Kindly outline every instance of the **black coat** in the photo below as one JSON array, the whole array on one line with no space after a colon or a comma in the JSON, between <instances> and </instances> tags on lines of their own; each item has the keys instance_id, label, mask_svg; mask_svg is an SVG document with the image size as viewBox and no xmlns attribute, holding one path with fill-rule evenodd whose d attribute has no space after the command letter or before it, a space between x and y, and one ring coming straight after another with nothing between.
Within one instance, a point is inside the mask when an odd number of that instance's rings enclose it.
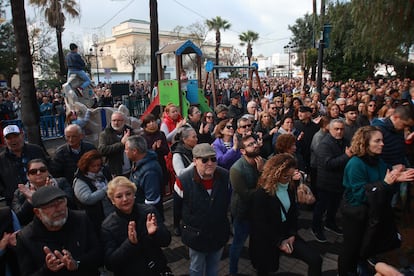
<instances>
[{"instance_id":1,"label":"black coat","mask_svg":"<svg viewBox=\"0 0 414 276\"><path fill-rule=\"evenodd\" d=\"M322 139L316 150L317 158L317 173L318 177L317 186L318 189L330 192L342 192L344 189L342 184L343 178L344 170L349 158L345 153L346 146L348 146L347 140L343 139L338 140L334 138L328 132Z\"/></svg>"},{"instance_id":2,"label":"black coat","mask_svg":"<svg viewBox=\"0 0 414 276\"><path fill-rule=\"evenodd\" d=\"M81 141L80 148L80 152L78 153L73 152L68 144L61 145L57 148L53 159L49 167L49 170L54 177L65 177L71 185L72 184L77 168L77 164L82 155L87 152L97 148L93 144L86 141Z\"/></svg>"},{"instance_id":3,"label":"black coat","mask_svg":"<svg viewBox=\"0 0 414 276\"><path fill-rule=\"evenodd\" d=\"M264 189L260 188L255 192L253 199L252 210L253 215L251 222L251 227L249 249L250 258L254 267L258 270L265 271L277 271L279 266L280 251L279 247L282 241L287 238L296 235L297 231L297 211L294 194L289 188L289 195L291 204L287 214L286 221L282 223L281 208L281 201L275 196L270 196Z\"/></svg>"},{"instance_id":4,"label":"black coat","mask_svg":"<svg viewBox=\"0 0 414 276\"><path fill-rule=\"evenodd\" d=\"M17 251L19 258L19 264L22 275L59 275L64 276L68 275L85 276L98 275L98 267L102 265L102 251L96 235L88 218L83 212L69 210L67 220L63 227L58 231L51 232L47 230L41 221L36 216L32 222L21 230L17 236ZM65 249L69 251L74 259L80 262L78 270L74 271L69 271L64 268L57 273L51 273L47 268L45 262L45 254L43 250L44 246L48 246L51 251L57 250L61 251Z\"/></svg>"},{"instance_id":5,"label":"black coat","mask_svg":"<svg viewBox=\"0 0 414 276\"><path fill-rule=\"evenodd\" d=\"M99 139L98 151L105 157L107 165L110 169L112 175L122 175L122 168L124 161L124 152L125 146L121 143L121 139L118 135L116 131L110 126L106 127L100 134ZM128 128L133 136L133 130L129 126L125 126L123 132Z\"/></svg>"},{"instance_id":6,"label":"black coat","mask_svg":"<svg viewBox=\"0 0 414 276\"><path fill-rule=\"evenodd\" d=\"M165 247L169 245L171 241L171 236L162 221L155 207L150 205L136 204L131 214L129 215L117 210L106 218L102 224L101 232L102 240L104 245L105 259L105 264L108 269L114 272L114 276L121 276L152 275L148 268L148 262L155 261L157 267L167 267L167 261L160 248ZM146 226L146 218L149 213L156 213L158 229L156 233L150 236L147 231ZM136 230L139 242L135 245L130 242L128 238L128 225L130 221L136 221Z\"/></svg>"},{"instance_id":7,"label":"black coat","mask_svg":"<svg viewBox=\"0 0 414 276\"><path fill-rule=\"evenodd\" d=\"M10 206L12 201L14 192L17 188L19 183L27 183L26 170L27 164L30 160L39 158L44 160L48 166L49 160L46 154L40 146L32 144L25 143L23 147L23 151L21 159L19 158L7 149L0 154L0 196L4 196L6 199L6 203Z\"/></svg>"}]
</instances>

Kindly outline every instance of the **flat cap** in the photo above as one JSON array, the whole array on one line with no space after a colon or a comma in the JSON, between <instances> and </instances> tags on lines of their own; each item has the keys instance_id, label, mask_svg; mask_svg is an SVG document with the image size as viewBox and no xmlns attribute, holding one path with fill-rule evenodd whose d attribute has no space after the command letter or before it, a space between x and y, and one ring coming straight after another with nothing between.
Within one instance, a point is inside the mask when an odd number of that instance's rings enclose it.
<instances>
[{"instance_id":1,"label":"flat cap","mask_svg":"<svg viewBox=\"0 0 414 276\"><path fill-rule=\"evenodd\" d=\"M66 196L65 192L59 188L54 186L43 186L33 193L32 200L32 204L34 208L38 208L43 206L51 202L56 199L61 198Z\"/></svg>"},{"instance_id":2,"label":"flat cap","mask_svg":"<svg viewBox=\"0 0 414 276\"><path fill-rule=\"evenodd\" d=\"M193 149L192 151L194 159L195 158L201 158L215 156L216 154L215 150L213 148L210 144L206 143L200 143L202 144L197 144Z\"/></svg>"}]
</instances>

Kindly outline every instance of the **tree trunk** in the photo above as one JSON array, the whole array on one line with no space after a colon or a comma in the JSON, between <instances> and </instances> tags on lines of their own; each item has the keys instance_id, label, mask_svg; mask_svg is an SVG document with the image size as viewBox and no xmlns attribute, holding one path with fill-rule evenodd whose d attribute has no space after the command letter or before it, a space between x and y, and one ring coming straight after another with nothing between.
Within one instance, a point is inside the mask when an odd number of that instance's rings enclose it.
<instances>
[{"instance_id":1,"label":"tree trunk","mask_svg":"<svg viewBox=\"0 0 414 276\"><path fill-rule=\"evenodd\" d=\"M156 53L159 49L159 36L158 19L157 4L157 0L150 0L149 4L150 12L150 39L151 47L150 45L151 59L151 87L153 88L155 82L158 81L158 73L157 62Z\"/></svg>"},{"instance_id":2,"label":"tree trunk","mask_svg":"<svg viewBox=\"0 0 414 276\"><path fill-rule=\"evenodd\" d=\"M28 37L26 17L25 15L24 0L15 0L10 1L12 12L12 17L16 40L16 48L18 60L18 69L19 73L22 99L22 120L29 142L35 144L42 145L39 122L40 120L40 114L39 107L36 100L32 61L30 53L30 49Z\"/></svg>"},{"instance_id":3,"label":"tree trunk","mask_svg":"<svg viewBox=\"0 0 414 276\"><path fill-rule=\"evenodd\" d=\"M135 81L135 67L136 66L132 65L132 69L131 76L132 83L136 82Z\"/></svg>"},{"instance_id":4,"label":"tree trunk","mask_svg":"<svg viewBox=\"0 0 414 276\"><path fill-rule=\"evenodd\" d=\"M220 31L216 31L216 50L215 48L216 54L215 52L216 56L216 65L219 65L219 51L221 42L221 38ZM219 76L219 69L216 69L216 75L218 79Z\"/></svg>"},{"instance_id":5,"label":"tree trunk","mask_svg":"<svg viewBox=\"0 0 414 276\"><path fill-rule=\"evenodd\" d=\"M61 32L62 27L57 27L56 29L56 33L58 49L58 53L60 70L60 81L64 82L67 72L65 63L64 58L62 40L62 30Z\"/></svg>"}]
</instances>

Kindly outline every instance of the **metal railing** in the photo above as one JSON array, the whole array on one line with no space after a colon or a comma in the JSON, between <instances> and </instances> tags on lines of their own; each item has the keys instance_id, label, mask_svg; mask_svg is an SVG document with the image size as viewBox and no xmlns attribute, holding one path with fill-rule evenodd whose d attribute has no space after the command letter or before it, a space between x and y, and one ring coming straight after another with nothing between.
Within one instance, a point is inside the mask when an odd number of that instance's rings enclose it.
<instances>
[{"instance_id":1,"label":"metal railing","mask_svg":"<svg viewBox=\"0 0 414 276\"><path fill-rule=\"evenodd\" d=\"M63 137L64 136L65 120L65 114L61 115L40 116L40 131L42 140L46 140ZM1 123L2 130L6 125L16 125L20 127L18 128L24 129L24 126L21 120L3 120ZM1 144L4 144L4 140L1 131Z\"/></svg>"}]
</instances>

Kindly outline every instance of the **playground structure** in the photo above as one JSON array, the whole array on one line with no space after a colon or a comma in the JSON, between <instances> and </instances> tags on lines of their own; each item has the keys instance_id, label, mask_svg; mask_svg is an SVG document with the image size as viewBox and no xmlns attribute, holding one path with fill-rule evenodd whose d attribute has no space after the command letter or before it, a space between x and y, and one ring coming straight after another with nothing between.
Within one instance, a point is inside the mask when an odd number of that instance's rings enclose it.
<instances>
[{"instance_id":1,"label":"playground structure","mask_svg":"<svg viewBox=\"0 0 414 276\"><path fill-rule=\"evenodd\" d=\"M217 105L215 81L214 71L222 69L247 69L250 81L249 88L251 91L253 80L253 74L255 74L258 86L261 97L263 94L262 87L260 83L260 78L258 72L258 64L253 62L252 66L226 66L214 65L212 61L207 62L205 68L206 74L203 87L202 84L201 63L202 51L192 41L189 40L166 45L156 53L157 57L158 79L158 95L154 99L145 112L142 114L141 119L147 114L152 113L156 108L165 106L169 103L172 103L179 107L183 117L187 116L188 109L190 105L198 105L202 112L211 111L209 102L205 97L204 93L207 83L210 81L213 93L213 108ZM182 80L184 70L183 63L183 55L192 55L195 60L196 66L196 79ZM175 60L176 79L164 79L165 68L162 63L162 56L165 54L174 54Z\"/></svg>"},{"instance_id":2,"label":"playground structure","mask_svg":"<svg viewBox=\"0 0 414 276\"><path fill-rule=\"evenodd\" d=\"M206 66L205 64L206 75L204 84L203 88L205 90L208 83L210 82L211 84L212 93L213 97L213 103L214 107L217 105L215 81L215 76L214 71L222 69L248 69L248 76L250 81L249 84L249 90L253 89L252 88L253 78L253 72L255 75L258 83L258 87L260 92L260 97L264 95L263 94L262 87L260 83L260 78L258 72L258 64L253 62L252 66L226 66L216 65L211 61L207 61Z\"/></svg>"},{"instance_id":3,"label":"playground structure","mask_svg":"<svg viewBox=\"0 0 414 276\"><path fill-rule=\"evenodd\" d=\"M204 112L211 111L208 101L204 95L204 91L201 86L202 82L201 77L201 62L202 52L192 41L189 40L166 45L156 53L157 57L158 77L158 94L141 117L141 118L152 111L160 105L161 109L169 103L172 103L179 107L180 110L183 117L187 117L188 108L192 105L198 105L201 111ZM168 54L174 54L175 58L175 67L177 79L164 79L165 68L162 63L162 56ZM182 72L184 72L183 61L183 55L190 55L190 58L195 59L196 75L196 79L182 79Z\"/></svg>"}]
</instances>

